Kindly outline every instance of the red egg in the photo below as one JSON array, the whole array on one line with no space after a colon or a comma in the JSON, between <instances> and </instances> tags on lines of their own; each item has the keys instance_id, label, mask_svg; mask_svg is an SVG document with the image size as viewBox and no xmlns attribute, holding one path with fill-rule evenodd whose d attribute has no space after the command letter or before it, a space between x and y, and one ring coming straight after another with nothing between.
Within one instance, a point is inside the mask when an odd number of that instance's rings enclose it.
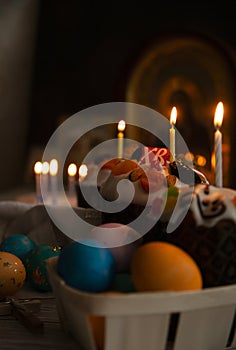
<instances>
[{"instance_id":1,"label":"red egg","mask_svg":"<svg viewBox=\"0 0 236 350\"><path fill-rule=\"evenodd\" d=\"M11 253L7 252L0 252L0 298L2 298L14 295L16 292L22 288L26 279L26 271L24 266L21 260L16 256Z\"/></svg>"},{"instance_id":2,"label":"red egg","mask_svg":"<svg viewBox=\"0 0 236 350\"><path fill-rule=\"evenodd\" d=\"M139 247L142 242L142 238L140 234L135 230L127 225L122 224L118 223L107 223L98 226L94 228L91 232L94 239L96 239L101 243L108 247L112 254L115 260L116 268L116 272L128 272L130 269L130 263L135 250Z\"/></svg>"}]
</instances>

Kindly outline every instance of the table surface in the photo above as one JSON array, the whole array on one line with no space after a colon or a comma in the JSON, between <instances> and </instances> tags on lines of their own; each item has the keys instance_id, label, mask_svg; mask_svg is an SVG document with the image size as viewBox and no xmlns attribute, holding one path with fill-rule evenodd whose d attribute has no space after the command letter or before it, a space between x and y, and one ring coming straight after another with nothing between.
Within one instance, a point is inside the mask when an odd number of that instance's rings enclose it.
<instances>
[{"instance_id":1,"label":"table surface","mask_svg":"<svg viewBox=\"0 0 236 350\"><path fill-rule=\"evenodd\" d=\"M32 297L41 300L41 304L40 311L37 315L43 323L43 334L35 334L30 331L24 326L12 315L0 315L0 350L40 350L44 349L51 350L80 350L79 344L75 341L73 337L65 332L62 327L57 312L55 299L51 293L41 298L40 297L40 293L31 292L26 289L16 297L23 298L30 298ZM7 193L0 193L0 201L14 201L31 204L35 202L35 193L30 189L23 189L21 188Z\"/></svg>"},{"instance_id":2,"label":"table surface","mask_svg":"<svg viewBox=\"0 0 236 350\"><path fill-rule=\"evenodd\" d=\"M35 334L30 331L11 315L0 316L0 349L3 350L33 350L51 349L54 350L79 350L79 346L74 339L63 330L57 313L55 299L53 298L45 298L41 300L41 306L40 311L37 315L42 320L44 325L42 334Z\"/></svg>"}]
</instances>

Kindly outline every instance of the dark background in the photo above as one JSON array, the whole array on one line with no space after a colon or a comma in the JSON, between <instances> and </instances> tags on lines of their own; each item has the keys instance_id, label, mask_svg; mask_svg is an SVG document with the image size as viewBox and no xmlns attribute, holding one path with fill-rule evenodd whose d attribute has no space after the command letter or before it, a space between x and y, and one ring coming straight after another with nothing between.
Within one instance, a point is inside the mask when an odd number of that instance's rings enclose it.
<instances>
[{"instance_id":1,"label":"dark background","mask_svg":"<svg viewBox=\"0 0 236 350\"><path fill-rule=\"evenodd\" d=\"M235 22L235 7L234 2L216 4L202 3L181 4L180 2L142 2L142 4L114 2L107 4L99 2L72 0L41 0L34 59L34 66L32 86L30 126L28 136L28 143L45 145L58 124L67 117L85 108L101 103L119 101L124 101L126 85L133 67L145 49L154 42L166 36L178 33L202 35L224 45L234 61L236 45Z\"/></svg>"}]
</instances>

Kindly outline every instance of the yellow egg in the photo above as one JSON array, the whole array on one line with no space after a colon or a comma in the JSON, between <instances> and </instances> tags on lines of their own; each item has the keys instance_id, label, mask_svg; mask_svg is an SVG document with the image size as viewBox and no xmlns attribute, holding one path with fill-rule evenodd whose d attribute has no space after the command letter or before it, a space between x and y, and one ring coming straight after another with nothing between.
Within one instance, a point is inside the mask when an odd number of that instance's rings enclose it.
<instances>
[{"instance_id":1,"label":"yellow egg","mask_svg":"<svg viewBox=\"0 0 236 350\"><path fill-rule=\"evenodd\" d=\"M182 249L172 244L165 242L159 242L150 242L138 248L133 256L131 264L131 274L134 285L137 291L170 291L197 290L202 288L202 274L197 264L191 256Z\"/></svg>"},{"instance_id":2,"label":"yellow egg","mask_svg":"<svg viewBox=\"0 0 236 350\"><path fill-rule=\"evenodd\" d=\"M21 260L16 256L11 253L7 252L0 252L0 298L2 298L14 295L17 291L21 289L26 279L26 271L24 266Z\"/></svg>"}]
</instances>

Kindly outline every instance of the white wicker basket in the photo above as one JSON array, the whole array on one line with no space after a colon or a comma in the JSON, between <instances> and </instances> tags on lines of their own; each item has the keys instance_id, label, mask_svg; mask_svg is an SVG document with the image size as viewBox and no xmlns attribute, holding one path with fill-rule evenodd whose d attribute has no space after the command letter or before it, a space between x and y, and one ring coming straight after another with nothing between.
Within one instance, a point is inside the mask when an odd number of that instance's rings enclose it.
<instances>
[{"instance_id":1,"label":"white wicker basket","mask_svg":"<svg viewBox=\"0 0 236 350\"><path fill-rule=\"evenodd\" d=\"M50 258L48 262L48 271L50 280L56 299L58 313L64 330L72 335L78 342L81 350L96 350L95 344L88 319L89 314L104 316L106 321L105 334L105 345L104 350L164 350L168 349L181 350L222 350L226 348L235 314L236 298L236 285L211 288L204 289L200 291L172 292L155 292L105 295L82 292L66 285L64 281L58 275L56 270L57 258ZM171 315L179 312L179 321L174 341L171 343L167 341ZM232 348L236 343L235 337L231 344Z\"/></svg>"}]
</instances>

